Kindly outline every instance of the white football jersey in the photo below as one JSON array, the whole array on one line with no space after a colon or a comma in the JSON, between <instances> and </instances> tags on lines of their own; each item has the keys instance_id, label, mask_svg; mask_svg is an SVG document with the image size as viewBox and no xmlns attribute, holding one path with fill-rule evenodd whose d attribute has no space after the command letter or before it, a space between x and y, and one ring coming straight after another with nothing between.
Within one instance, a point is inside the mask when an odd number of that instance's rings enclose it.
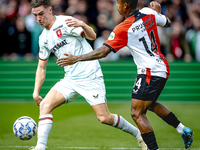
<instances>
[{"instance_id":1,"label":"white football jersey","mask_svg":"<svg viewBox=\"0 0 200 150\"><path fill-rule=\"evenodd\" d=\"M135 12L127 17L124 22L123 22L114 28L113 32L111 33L109 37L104 44L105 45L109 47L112 51L116 52L125 46L127 46L129 49L133 57L134 61L137 66L137 70L138 74L150 74L154 76L158 76L166 78L168 78L169 74L169 66L167 61L163 55L160 50L160 41L158 35L157 26L165 26L167 22L167 18L164 15L160 14L153 10L149 8L143 8L143 9L135 11Z\"/></svg>"},{"instance_id":2,"label":"white football jersey","mask_svg":"<svg viewBox=\"0 0 200 150\"><path fill-rule=\"evenodd\" d=\"M42 33L39 38L39 44L40 48L39 53L39 59L43 60L47 60L52 52L53 53L54 53L57 58L61 58L65 57L64 53L69 54L76 55L80 55L88 53L92 51L93 50L89 43L86 40L86 39L81 36L84 31L81 27L68 27L65 22L66 18L71 18L71 16L55 16L56 20L50 30L44 29ZM67 66L64 67L65 73L65 78L76 79L89 79L101 76L103 76L102 73L100 65L97 59L92 61L84 61L78 62L75 64Z\"/></svg>"}]
</instances>

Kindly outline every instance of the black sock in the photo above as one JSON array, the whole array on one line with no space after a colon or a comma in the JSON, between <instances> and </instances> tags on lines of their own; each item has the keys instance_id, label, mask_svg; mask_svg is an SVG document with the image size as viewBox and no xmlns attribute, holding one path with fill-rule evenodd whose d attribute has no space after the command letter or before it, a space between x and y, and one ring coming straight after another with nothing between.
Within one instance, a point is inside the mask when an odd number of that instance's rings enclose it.
<instances>
[{"instance_id":1,"label":"black sock","mask_svg":"<svg viewBox=\"0 0 200 150\"><path fill-rule=\"evenodd\" d=\"M180 122L175 115L171 112L165 117L161 119L165 120L164 121L175 128L179 125Z\"/></svg>"},{"instance_id":2,"label":"black sock","mask_svg":"<svg viewBox=\"0 0 200 150\"><path fill-rule=\"evenodd\" d=\"M142 134L141 135L149 150L157 150L158 148L158 147L155 136L154 132L152 132L154 131Z\"/></svg>"}]
</instances>

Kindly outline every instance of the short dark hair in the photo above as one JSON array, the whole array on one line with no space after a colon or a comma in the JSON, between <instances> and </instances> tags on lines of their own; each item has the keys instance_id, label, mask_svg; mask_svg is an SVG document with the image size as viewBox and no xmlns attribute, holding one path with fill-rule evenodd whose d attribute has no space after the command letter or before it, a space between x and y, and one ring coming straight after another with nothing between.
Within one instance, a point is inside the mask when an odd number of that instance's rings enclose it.
<instances>
[{"instance_id":1,"label":"short dark hair","mask_svg":"<svg viewBox=\"0 0 200 150\"><path fill-rule=\"evenodd\" d=\"M122 0L122 3L126 3L129 4L131 9L136 9L138 2L138 0Z\"/></svg>"},{"instance_id":2,"label":"short dark hair","mask_svg":"<svg viewBox=\"0 0 200 150\"><path fill-rule=\"evenodd\" d=\"M31 6L30 4L31 8L34 8L38 7L42 5L46 8L50 6L51 6L51 0L31 0Z\"/></svg>"}]
</instances>

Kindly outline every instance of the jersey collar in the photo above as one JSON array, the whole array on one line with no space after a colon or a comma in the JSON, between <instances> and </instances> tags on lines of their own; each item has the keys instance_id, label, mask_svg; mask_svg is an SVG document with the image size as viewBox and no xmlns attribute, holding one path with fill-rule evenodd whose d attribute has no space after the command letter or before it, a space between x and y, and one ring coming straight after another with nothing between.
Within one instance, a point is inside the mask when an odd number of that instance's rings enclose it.
<instances>
[{"instance_id":1,"label":"jersey collar","mask_svg":"<svg viewBox=\"0 0 200 150\"><path fill-rule=\"evenodd\" d=\"M131 16L136 15L139 13L139 10L136 10L136 11L128 15L127 18Z\"/></svg>"}]
</instances>

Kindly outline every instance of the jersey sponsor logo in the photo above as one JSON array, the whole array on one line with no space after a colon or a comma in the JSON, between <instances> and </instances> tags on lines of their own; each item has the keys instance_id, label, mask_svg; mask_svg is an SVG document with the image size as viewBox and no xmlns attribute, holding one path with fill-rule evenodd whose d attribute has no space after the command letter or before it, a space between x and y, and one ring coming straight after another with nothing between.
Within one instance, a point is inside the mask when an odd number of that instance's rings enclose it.
<instances>
[{"instance_id":1,"label":"jersey sponsor logo","mask_svg":"<svg viewBox=\"0 0 200 150\"><path fill-rule=\"evenodd\" d=\"M146 28L145 30L145 25L143 21L142 23L132 28L132 31L135 32L141 30L143 33L143 29L145 32Z\"/></svg>"},{"instance_id":2,"label":"jersey sponsor logo","mask_svg":"<svg viewBox=\"0 0 200 150\"><path fill-rule=\"evenodd\" d=\"M53 29L53 31L57 31L56 30L63 27L63 25L61 25Z\"/></svg>"},{"instance_id":3,"label":"jersey sponsor logo","mask_svg":"<svg viewBox=\"0 0 200 150\"><path fill-rule=\"evenodd\" d=\"M111 32L110 37L109 35L108 40L113 40L115 37L115 33L113 32Z\"/></svg>"},{"instance_id":4,"label":"jersey sponsor logo","mask_svg":"<svg viewBox=\"0 0 200 150\"><path fill-rule=\"evenodd\" d=\"M145 26L147 30L155 24L154 20L151 15L149 18L144 21Z\"/></svg>"},{"instance_id":5,"label":"jersey sponsor logo","mask_svg":"<svg viewBox=\"0 0 200 150\"><path fill-rule=\"evenodd\" d=\"M51 50L52 53L54 53L62 47L67 44L68 44L66 41L66 39L62 41L54 46Z\"/></svg>"},{"instance_id":6,"label":"jersey sponsor logo","mask_svg":"<svg viewBox=\"0 0 200 150\"><path fill-rule=\"evenodd\" d=\"M59 30L56 30L56 33L58 37L62 37L62 34L61 29L57 29Z\"/></svg>"},{"instance_id":7,"label":"jersey sponsor logo","mask_svg":"<svg viewBox=\"0 0 200 150\"><path fill-rule=\"evenodd\" d=\"M154 21L152 17L153 16L150 17L143 22L138 25L134 26L132 29L133 32L140 31L144 32L145 31L149 29L150 27L154 25Z\"/></svg>"}]
</instances>

